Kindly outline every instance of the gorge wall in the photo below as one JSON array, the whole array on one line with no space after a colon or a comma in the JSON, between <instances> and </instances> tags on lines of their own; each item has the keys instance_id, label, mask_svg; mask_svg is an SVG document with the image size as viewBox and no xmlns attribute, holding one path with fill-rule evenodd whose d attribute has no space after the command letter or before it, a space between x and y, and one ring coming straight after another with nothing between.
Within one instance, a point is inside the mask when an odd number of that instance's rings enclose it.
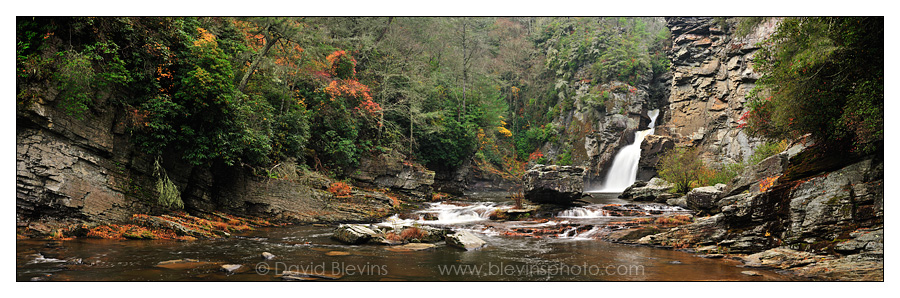
<instances>
[{"instance_id":1,"label":"gorge wall","mask_svg":"<svg viewBox=\"0 0 900 298\"><path fill-rule=\"evenodd\" d=\"M92 109L79 118L66 114L59 106L59 101L52 87L47 86L49 96L16 106L16 226L27 227L51 220L93 222L127 222L136 214L156 214L171 210L159 204L154 171L156 159L142 152L136 145L128 127L131 120L127 111L115 107L107 97L95 99ZM281 164L267 176L239 166L192 166L178 160L177 154L164 154L161 159L161 166L180 192L185 211L194 212L224 211L239 215L264 217L269 219L305 222L373 220L385 216L395 202L383 191L389 191L404 199L421 200L430 197L434 173L417 164L403 163L403 158L389 154L365 157L352 179L373 190L354 189L349 197L339 199L325 189L334 181L317 173L301 170L292 163Z\"/></svg>"},{"instance_id":2,"label":"gorge wall","mask_svg":"<svg viewBox=\"0 0 900 298\"><path fill-rule=\"evenodd\" d=\"M826 146L819 146L806 138L792 142L787 150L746 168L724 187L699 187L680 198L666 201L700 212L693 223L641 238L637 243L692 249L702 253L753 254L744 258L746 265L789 270L802 276L830 280L883 280L884 172L884 152L861 156L846 152L829 152ZM668 18L667 23L672 32L672 87L666 111L655 132L660 136L649 136L643 145L641 168L651 172L659 154L677 145L698 148L704 161L709 165L744 161L762 141L748 137L738 126L738 120L744 112L745 96L761 76L753 71L751 62L758 43L772 34L779 20L775 17L756 25L747 36L736 36L722 25L734 28L734 21L709 18Z\"/></svg>"},{"instance_id":3,"label":"gorge wall","mask_svg":"<svg viewBox=\"0 0 900 298\"><path fill-rule=\"evenodd\" d=\"M676 145L699 147L705 161L710 164L718 164L740 162L747 158L761 142L748 136L742 129L738 128L740 116L745 112L744 105L747 95L760 75L753 70L752 61L758 43L774 32L778 19L773 18L755 26L747 36L738 36L734 34L735 21L731 19L697 18L668 18L667 23L672 35L672 45L670 52L672 77L666 112L659 121L656 134L670 138ZM653 157L643 164L647 166Z\"/></svg>"}]
</instances>

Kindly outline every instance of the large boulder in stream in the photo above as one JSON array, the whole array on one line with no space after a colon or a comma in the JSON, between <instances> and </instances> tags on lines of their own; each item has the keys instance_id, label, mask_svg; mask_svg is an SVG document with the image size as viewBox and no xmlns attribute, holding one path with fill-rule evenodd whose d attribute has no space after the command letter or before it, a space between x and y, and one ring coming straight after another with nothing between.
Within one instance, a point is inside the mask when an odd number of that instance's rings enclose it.
<instances>
[{"instance_id":1,"label":"large boulder in stream","mask_svg":"<svg viewBox=\"0 0 900 298\"><path fill-rule=\"evenodd\" d=\"M357 224L343 224L334 230L332 237L334 239L349 244L360 244L368 242L372 238L377 236L379 233L366 226Z\"/></svg>"},{"instance_id":2,"label":"large boulder in stream","mask_svg":"<svg viewBox=\"0 0 900 298\"><path fill-rule=\"evenodd\" d=\"M574 201L583 197L584 179L586 171L585 167L569 166L545 165L536 165L525 173L524 192L525 199L537 203L556 204L565 205L570 204Z\"/></svg>"},{"instance_id":3,"label":"large boulder in stream","mask_svg":"<svg viewBox=\"0 0 900 298\"><path fill-rule=\"evenodd\" d=\"M648 182L638 181L634 184L623 191L618 198L623 199L637 201L644 201L665 202L669 199L675 198L676 196L670 192L674 187L674 185L660 178L653 178Z\"/></svg>"},{"instance_id":4,"label":"large boulder in stream","mask_svg":"<svg viewBox=\"0 0 900 298\"><path fill-rule=\"evenodd\" d=\"M717 184L714 186L707 186L695 188L688 192L686 196L686 204L689 209L703 211L711 211L712 213L716 213L717 203L721 194L726 187L726 184Z\"/></svg>"},{"instance_id":5,"label":"large boulder in stream","mask_svg":"<svg viewBox=\"0 0 900 298\"><path fill-rule=\"evenodd\" d=\"M486 242L475 235L468 231L458 231L453 234L447 235L445 239L447 244L454 247L461 248L467 250L473 250L478 249L486 245Z\"/></svg>"}]
</instances>

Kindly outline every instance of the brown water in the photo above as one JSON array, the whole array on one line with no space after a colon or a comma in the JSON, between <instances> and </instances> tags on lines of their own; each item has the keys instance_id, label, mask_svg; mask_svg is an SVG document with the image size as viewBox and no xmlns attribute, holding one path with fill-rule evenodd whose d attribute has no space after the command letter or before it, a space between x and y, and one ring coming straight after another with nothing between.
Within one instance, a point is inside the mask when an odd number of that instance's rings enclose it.
<instances>
[{"instance_id":1,"label":"brown water","mask_svg":"<svg viewBox=\"0 0 900 298\"><path fill-rule=\"evenodd\" d=\"M17 281L28 281L35 277L53 281L270 281L281 280L277 274L284 270L303 271L326 275L338 275L340 281L514 281L522 280L553 281L611 281L636 280L659 281L727 280L765 281L788 280L787 276L764 270L753 269L762 276L750 276L740 273L748 269L739 267L739 261L700 258L686 252L610 243L597 240L553 239L538 239L479 234L489 244L480 250L464 251L438 243L434 249L422 251L392 251L387 246L369 245L343 245L329 238L334 226L296 226L260 229L225 240L175 241L120 241L89 239L62 241L17 240L16 269ZM166 268L155 265L162 261L185 258L196 259L200 261ZM240 264L250 270L228 275L218 268L223 264ZM478 230L484 222L453 227ZM278 256L272 260L262 260L261 252L269 252Z\"/></svg>"}]
</instances>

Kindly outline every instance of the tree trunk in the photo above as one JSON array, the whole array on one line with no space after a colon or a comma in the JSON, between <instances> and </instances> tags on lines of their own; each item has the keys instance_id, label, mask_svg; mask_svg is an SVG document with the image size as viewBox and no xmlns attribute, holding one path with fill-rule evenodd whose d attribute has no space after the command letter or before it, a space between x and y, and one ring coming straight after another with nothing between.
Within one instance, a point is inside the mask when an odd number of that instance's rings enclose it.
<instances>
[{"instance_id":1,"label":"tree trunk","mask_svg":"<svg viewBox=\"0 0 900 298\"><path fill-rule=\"evenodd\" d=\"M238 91L243 92L248 82L251 75L255 70L262 59L276 42L278 41L279 37L273 37L267 33L264 33L266 42L262 50L259 54L254 60L247 71L242 78L240 83L238 87ZM268 31L268 28L264 29Z\"/></svg>"}]
</instances>

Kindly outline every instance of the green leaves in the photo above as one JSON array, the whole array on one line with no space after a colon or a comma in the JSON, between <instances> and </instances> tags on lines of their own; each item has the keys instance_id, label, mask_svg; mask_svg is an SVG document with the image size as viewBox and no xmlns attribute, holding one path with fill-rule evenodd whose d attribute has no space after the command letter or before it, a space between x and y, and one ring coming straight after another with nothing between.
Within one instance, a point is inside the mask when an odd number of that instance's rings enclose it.
<instances>
[{"instance_id":1,"label":"green leaves","mask_svg":"<svg viewBox=\"0 0 900 298\"><path fill-rule=\"evenodd\" d=\"M754 61L755 69L765 74L751 94L747 124L752 135L776 139L795 138L808 133L818 140L830 143L852 142L857 149L863 152L874 152L877 143L883 141L883 102L884 20L880 17L852 17L848 18L788 18L783 20L775 32L757 53ZM764 100L761 94L770 94Z\"/></svg>"}]
</instances>

